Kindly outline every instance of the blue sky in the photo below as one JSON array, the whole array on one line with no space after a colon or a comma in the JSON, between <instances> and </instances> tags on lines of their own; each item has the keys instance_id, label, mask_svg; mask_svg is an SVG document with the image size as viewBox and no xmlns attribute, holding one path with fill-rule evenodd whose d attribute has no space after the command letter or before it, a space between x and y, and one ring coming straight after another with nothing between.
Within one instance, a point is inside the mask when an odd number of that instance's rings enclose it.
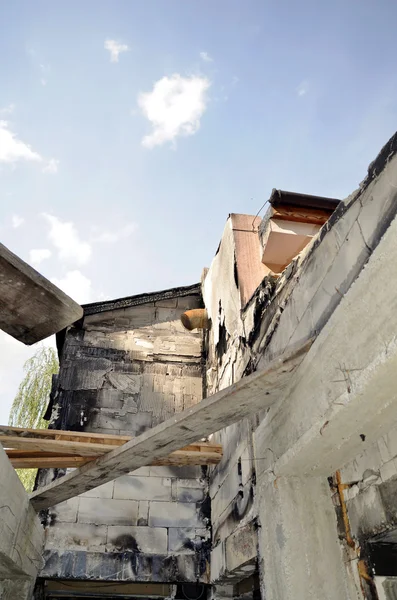
<instances>
[{"instance_id":1,"label":"blue sky","mask_svg":"<svg viewBox=\"0 0 397 600\"><path fill-rule=\"evenodd\" d=\"M2 242L81 302L134 294L196 282L216 250L228 212L256 213L269 196L272 187L343 198L356 188L371 161L396 128L397 104L397 74L394 43L397 5L389 0L275 2L222 0L213 1L130 0L67 2L0 0L0 195L3 208L0 223ZM21 365L31 352L2 334L0 341L0 421L4 423L21 375Z\"/></svg>"}]
</instances>

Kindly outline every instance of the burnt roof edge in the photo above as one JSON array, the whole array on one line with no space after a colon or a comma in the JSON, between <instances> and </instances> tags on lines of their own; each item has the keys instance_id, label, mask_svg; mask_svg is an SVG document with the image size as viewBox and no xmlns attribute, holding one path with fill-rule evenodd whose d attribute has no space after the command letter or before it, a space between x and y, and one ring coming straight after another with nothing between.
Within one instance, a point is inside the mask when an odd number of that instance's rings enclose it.
<instances>
[{"instance_id":1,"label":"burnt roof edge","mask_svg":"<svg viewBox=\"0 0 397 600\"><path fill-rule=\"evenodd\" d=\"M84 316L95 314L111 310L127 308L161 300L186 296L192 294L201 294L201 285L198 283L189 286L179 287L148 293L125 297L117 299L86 304L82 305L84 312Z\"/></svg>"},{"instance_id":2,"label":"burnt roof edge","mask_svg":"<svg viewBox=\"0 0 397 600\"><path fill-rule=\"evenodd\" d=\"M273 188L269 201L270 204L275 207L285 205L290 205L300 207L327 210L332 212L336 209L340 202L339 199L332 198L312 195L301 193L287 191Z\"/></svg>"}]
</instances>

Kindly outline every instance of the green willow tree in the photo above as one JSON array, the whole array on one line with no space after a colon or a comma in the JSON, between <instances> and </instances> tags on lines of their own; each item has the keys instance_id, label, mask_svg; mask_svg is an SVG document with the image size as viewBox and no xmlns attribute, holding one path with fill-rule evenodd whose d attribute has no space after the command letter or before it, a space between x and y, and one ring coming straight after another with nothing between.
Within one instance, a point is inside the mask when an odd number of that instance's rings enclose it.
<instances>
[{"instance_id":1,"label":"green willow tree","mask_svg":"<svg viewBox=\"0 0 397 600\"><path fill-rule=\"evenodd\" d=\"M47 406L51 389L52 375L58 372L59 365L56 353L53 348L45 346L39 346L34 355L25 362L24 367L24 376L12 405L9 420L9 426L42 429L48 427L48 422L42 418ZM25 488L30 492L33 488L37 469L17 469L17 472Z\"/></svg>"}]
</instances>

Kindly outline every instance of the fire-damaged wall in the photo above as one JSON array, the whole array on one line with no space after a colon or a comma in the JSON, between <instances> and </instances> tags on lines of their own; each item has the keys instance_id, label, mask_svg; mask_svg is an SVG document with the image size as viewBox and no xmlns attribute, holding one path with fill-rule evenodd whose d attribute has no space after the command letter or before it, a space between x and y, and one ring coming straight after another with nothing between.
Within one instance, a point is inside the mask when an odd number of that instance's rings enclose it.
<instances>
[{"instance_id":1,"label":"fire-damaged wall","mask_svg":"<svg viewBox=\"0 0 397 600\"><path fill-rule=\"evenodd\" d=\"M397 215L396 170L397 137L394 136L371 165L367 177L356 192L343 201L307 247L276 277L251 268L251 264L260 262L262 254L254 216L246 216L244 228L233 214L228 219L219 248L203 284L203 295L212 326L208 334L207 389L209 394L228 386L292 348L318 336L362 272ZM337 399L328 407L331 397L350 393L352 373L347 364L327 365L327 377L334 387L331 395L325 385L322 397L310 398L305 377L284 402L215 434L213 439L223 444L225 454L220 464L210 470L210 492L212 506L213 548L211 558L211 579L218 584L225 585L242 579L254 570L255 560L259 558L265 598L281 598L284 583L281 574L287 543L280 517L282 506L278 514L272 503L270 491L279 489L280 498L284 481L277 482L274 466L294 445L299 446L309 425L315 418L322 419L317 431L320 440L338 406ZM344 598L396 598L397 514L395 498L397 493L397 430L390 421L390 431L368 446L369 431L358 432L357 439L367 448L348 464L341 462L339 491L335 472L329 472L329 485L324 477L322 489L324 507L332 496L335 506L335 535L339 532L340 550L335 551L335 571L342 587L326 596L335 599L342 588ZM366 366L364 349L359 349L352 363L355 371L365 371ZM245 257L246 271L242 270L241 231L251 240ZM296 597L306 597L298 591L309 588L296 580L295 585ZM345 563L346 574L340 577L338 552ZM306 490L316 489L315 479L308 477ZM291 476L284 479L297 485L305 481ZM304 473L304 452L297 465ZM247 273L256 270L256 276L247 282ZM308 561L315 565L317 556L308 554ZM333 528L331 515L324 513L329 519L327 527ZM253 292L247 295L242 293L242 285ZM318 597L313 587L310 598ZM293 583L288 598L293 597ZM310 531L303 533L310 540ZM301 557L295 555L297 566Z\"/></svg>"},{"instance_id":2,"label":"fire-damaged wall","mask_svg":"<svg viewBox=\"0 0 397 600\"><path fill-rule=\"evenodd\" d=\"M179 317L185 310L202 306L200 286L191 286L161 293L86 305L83 319L58 337L61 357L59 374L52 393L51 428L135 436L202 400L203 356L202 333L185 331ZM207 582L210 538L210 513L207 490L208 484L205 467L186 466L182 467L145 467L54 507L46 515L45 565L41 577L169 582ZM50 470L40 472L39 484L43 485L62 473Z\"/></svg>"}]
</instances>

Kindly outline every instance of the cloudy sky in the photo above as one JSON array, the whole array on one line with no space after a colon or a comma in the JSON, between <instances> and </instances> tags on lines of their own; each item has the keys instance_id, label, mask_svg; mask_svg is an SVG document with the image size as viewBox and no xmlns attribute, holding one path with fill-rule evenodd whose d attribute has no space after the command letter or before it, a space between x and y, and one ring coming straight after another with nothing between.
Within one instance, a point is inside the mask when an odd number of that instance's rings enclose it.
<instances>
[{"instance_id":1,"label":"cloudy sky","mask_svg":"<svg viewBox=\"0 0 397 600\"><path fill-rule=\"evenodd\" d=\"M389 0L282 1L252 0L151 0L90 0L69 2L0 0L0 158L1 238L4 244L82 303L198 282L202 268L210 264L229 211L255 214L269 196L272 187L343 198L356 187L378 150L396 129L397 103L397 71L395 63L395 29L397 5ZM0 339L0 424L7 421L9 408L22 374L22 364L32 351L3 334Z\"/></svg>"}]
</instances>

